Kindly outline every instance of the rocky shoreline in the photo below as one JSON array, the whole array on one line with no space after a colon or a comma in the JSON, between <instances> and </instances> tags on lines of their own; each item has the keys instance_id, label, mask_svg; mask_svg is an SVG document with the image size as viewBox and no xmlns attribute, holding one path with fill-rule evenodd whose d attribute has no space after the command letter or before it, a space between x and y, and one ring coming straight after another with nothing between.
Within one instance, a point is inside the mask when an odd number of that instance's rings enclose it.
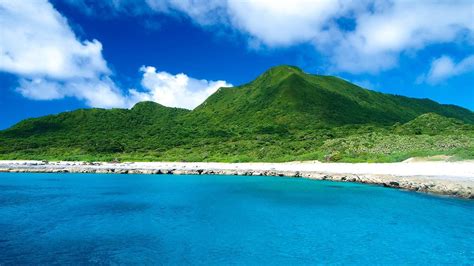
<instances>
[{"instance_id":1,"label":"rocky shoreline","mask_svg":"<svg viewBox=\"0 0 474 266\"><path fill-rule=\"evenodd\" d=\"M474 199L474 162L462 162L458 163L440 162L406 163L378 164L342 164L334 163L330 164L315 162L267 163L169 163L162 162L142 163L107 163L67 162L21 161L0 161L0 172L25 173L88 173L121 174L153 174L202 175L206 174L225 175L270 176L284 176L343 182L353 182L378 185L388 187L435 194L452 196L469 199Z\"/></svg>"}]
</instances>

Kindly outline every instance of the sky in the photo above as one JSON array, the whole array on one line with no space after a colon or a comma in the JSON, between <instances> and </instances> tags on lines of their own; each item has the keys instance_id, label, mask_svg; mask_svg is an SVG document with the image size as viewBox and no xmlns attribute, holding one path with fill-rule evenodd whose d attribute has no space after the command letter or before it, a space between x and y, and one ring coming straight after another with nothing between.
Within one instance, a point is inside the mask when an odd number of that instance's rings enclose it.
<instances>
[{"instance_id":1,"label":"sky","mask_svg":"<svg viewBox=\"0 0 474 266\"><path fill-rule=\"evenodd\" d=\"M250 0L210 0L206 1L184 0L0 0L0 129L7 128L24 119L83 108L129 108L139 101L151 100L167 106L193 109L220 87L230 87L247 83L272 66L285 64L298 66L308 73L339 76L362 87L382 92L420 98L429 98L444 104L455 104L474 111L474 1L450 0L440 1L430 0L416 1L394 0L296 0L292 1Z\"/></svg>"}]
</instances>

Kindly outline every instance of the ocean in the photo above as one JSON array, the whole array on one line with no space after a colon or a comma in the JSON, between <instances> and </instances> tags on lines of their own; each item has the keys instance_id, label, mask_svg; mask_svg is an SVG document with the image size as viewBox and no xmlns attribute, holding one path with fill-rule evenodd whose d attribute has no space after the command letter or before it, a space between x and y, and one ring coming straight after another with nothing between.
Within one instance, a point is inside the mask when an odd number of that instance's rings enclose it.
<instances>
[{"instance_id":1,"label":"ocean","mask_svg":"<svg viewBox=\"0 0 474 266\"><path fill-rule=\"evenodd\" d=\"M469 264L474 264L474 201L429 195L363 184L343 183L296 178L255 176L70 174L36 174L0 173L0 265L35 264L167 264L218 265L241 264L249 265L274 264Z\"/></svg>"}]
</instances>

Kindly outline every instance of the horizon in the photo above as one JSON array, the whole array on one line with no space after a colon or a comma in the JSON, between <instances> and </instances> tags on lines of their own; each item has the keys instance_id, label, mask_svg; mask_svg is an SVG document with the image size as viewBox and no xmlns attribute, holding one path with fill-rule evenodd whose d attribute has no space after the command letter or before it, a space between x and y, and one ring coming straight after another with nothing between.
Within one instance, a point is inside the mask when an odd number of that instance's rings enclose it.
<instances>
[{"instance_id":1,"label":"horizon","mask_svg":"<svg viewBox=\"0 0 474 266\"><path fill-rule=\"evenodd\" d=\"M86 108L129 108L138 102L149 100L166 106L193 109L219 88L237 86L251 81L270 67L281 65L293 65L310 74L336 76L364 88L380 92L416 98L425 98L444 104L457 105L474 111L474 97L474 27L468 10L474 6L469 1L408 3L402 1L373 3L373 1L351 4L335 1L326 4L304 1L288 6L282 4L272 5L263 1L246 2L216 1L207 5L183 1L104 1L92 3L83 0L53 1L42 0L31 2L14 2L0 1L0 25L3 29L0 41L0 81L3 87L0 93L1 116L0 129L5 129L24 119ZM429 20L438 13L438 17L436 23ZM265 18L255 21L262 14L268 14ZM38 11L42 16L31 16Z\"/></svg>"}]
</instances>

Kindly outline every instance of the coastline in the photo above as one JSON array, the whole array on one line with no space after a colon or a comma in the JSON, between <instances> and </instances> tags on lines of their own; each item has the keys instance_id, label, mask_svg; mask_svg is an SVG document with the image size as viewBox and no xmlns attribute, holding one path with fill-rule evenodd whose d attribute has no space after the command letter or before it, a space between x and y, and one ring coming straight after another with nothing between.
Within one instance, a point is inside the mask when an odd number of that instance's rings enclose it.
<instances>
[{"instance_id":1,"label":"coastline","mask_svg":"<svg viewBox=\"0 0 474 266\"><path fill-rule=\"evenodd\" d=\"M127 174L186 174L251 175L282 176L306 178L317 180L365 183L413 191L452 196L469 199L474 199L474 161L447 162L441 161L407 162L393 163L323 163L315 161L278 163L207 163L201 162L197 163L185 162L133 162L113 163L97 162L93 163L83 162L52 162L15 160L5 161L0 161L0 172L27 173L104 173Z\"/></svg>"}]
</instances>

